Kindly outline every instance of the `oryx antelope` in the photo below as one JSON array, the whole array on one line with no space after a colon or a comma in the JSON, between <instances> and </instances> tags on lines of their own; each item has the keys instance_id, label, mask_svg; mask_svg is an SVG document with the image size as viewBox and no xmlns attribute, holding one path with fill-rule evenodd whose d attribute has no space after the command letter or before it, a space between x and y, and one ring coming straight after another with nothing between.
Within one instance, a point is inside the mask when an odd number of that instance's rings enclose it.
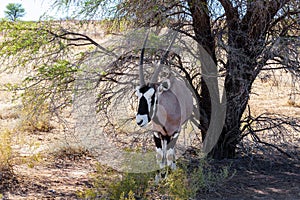
<instances>
[{"instance_id":1,"label":"oryx antelope","mask_svg":"<svg viewBox=\"0 0 300 200\"><path fill-rule=\"evenodd\" d=\"M172 41L154 72L150 81L146 84L143 73L143 61L145 46L148 35L147 33L141 53L139 68L139 77L140 85L136 89L136 93L139 102L136 117L136 123L141 127L145 127L151 120L152 122L154 134L154 140L156 147L156 157L161 169L169 165L173 170L176 166L175 161L175 150L174 148L180 132L182 125L188 120L192 113L193 107L193 102L192 95L190 91L183 80L172 75L161 82L157 82L159 73L166 57L175 39L176 35L174 36Z\"/></svg>"}]
</instances>

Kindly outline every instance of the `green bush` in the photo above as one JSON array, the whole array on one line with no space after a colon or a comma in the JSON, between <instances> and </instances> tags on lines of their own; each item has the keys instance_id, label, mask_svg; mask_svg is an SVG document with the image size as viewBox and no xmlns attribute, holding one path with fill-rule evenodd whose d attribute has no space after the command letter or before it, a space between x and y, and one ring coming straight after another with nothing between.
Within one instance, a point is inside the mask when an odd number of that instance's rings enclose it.
<instances>
[{"instance_id":1,"label":"green bush","mask_svg":"<svg viewBox=\"0 0 300 200\"><path fill-rule=\"evenodd\" d=\"M136 174L132 173L124 173L120 181L115 181L109 188L111 194L111 198L114 199L122 199L121 197L128 196L129 200L133 198L129 196L133 196L139 198L143 198L147 189L149 185L150 178L152 177L149 175L153 173L140 173Z\"/></svg>"},{"instance_id":2,"label":"green bush","mask_svg":"<svg viewBox=\"0 0 300 200\"><path fill-rule=\"evenodd\" d=\"M11 185L14 184L15 177L15 173L14 172L13 167L17 161L17 157L12 148L12 133L10 130L6 129L7 130L0 130L0 189L7 188ZM3 196L0 192L0 198L1 200Z\"/></svg>"},{"instance_id":3,"label":"green bush","mask_svg":"<svg viewBox=\"0 0 300 200\"><path fill-rule=\"evenodd\" d=\"M170 197L172 197L176 199L187 199L192 195L191 192L192 192L190 188L189 187L189 181L187 171L181 168L178 168L178 169L170 173L164 183L163 188L164 193L166 193L168 192Z\"/></svg>"},{"instance_id":4,"label":"green bush","mask_svg":"<svg viewBox=\"0 0 300 200\"><path fill-rule=\"evenodd\" d=\"M88 199L96 199L100 197L102 199L112 199L133 200L137 198L139 199L143 199L148 188L150 179L155 174L151 173L142 173L138 174L130 173L121 173L114 170L106 166L98 165L96 172L93 177L93 188L89 188L83 191L78 192L79 198Z\"/></svg>"},{"instance_id":5,"label":"green bush","mask_svg":"<svg viewBox=\"0 0 300 200\"><path fill-rule=\"evenodd\" d=\"M12 172L13 161L13 157L12 144L11 139L12 141L12 135L11 131L7 130L2 130L4 131L0 131L0 172Z\"/></svg>"},{"instance_id":6,"label":"green bush","mask_svg":"<svg viewBox=\"0 0 300 200\"><path fill-rule=\"evenodd\" d=\"M207 165L206 161L202 161L198 167L194 169L190 176L189 187L194 197L197 193L199 193L206 192L214 190L215 187L219 184L223 183L229 176L229 166L224 166L220 169L214 169L209 165Z\"/></svg>"},{"instance_id":7,"label":"green bush","mask_svg":"<svg viewBox=\"0 0 300 200\"><path fill-rule=\"evenodd\" d=\"M125 193L123 192L120 197L120 200L136 200L134 196L134 193L131 191L130 190L127 196L129 197L125 197Z\"/></svg>"},{"instance_id":8,"label":"green bush","mask_svg":"<svg viewBox=\"0 0 300 200\"><path fill-rule=\"evenodd\" d=\"M179 166L176 170L172 171L168 174L167 178L162 180L157 184L153 181L156 173L142 173L138 174L118 172L108 167L100 165L97 167L97 171L93 178L93 187L80 192L78 194L80 198L89 199L120 199L124 200L143 199L148 199L153 197L178 200L181 199L196 199L197 194L214 190L217 185L222 183L229 177L230 173L229 166L225 166L219 169L216 169L212 166L204 159L200 159L198 165L193 167L189 167L189 163L181 161Z\"/></svg>"},{"instance_id":9,"label":"green bush","mask_svg":"<svg viewBox=\"0 0 300 200\"><path fill-rule=\"evenodd\" d=\"M53 128L50 123L50 117L51 117L49 109L49 104L45 102L44 101L43 99L39 98L39 97L35 90L31 89L27 89L22 95L22 109L20 115L22 120L20 125L20 129L21 131L34 132L38 131L41 132L48 132Z\"/></svg>"}]
</instances>

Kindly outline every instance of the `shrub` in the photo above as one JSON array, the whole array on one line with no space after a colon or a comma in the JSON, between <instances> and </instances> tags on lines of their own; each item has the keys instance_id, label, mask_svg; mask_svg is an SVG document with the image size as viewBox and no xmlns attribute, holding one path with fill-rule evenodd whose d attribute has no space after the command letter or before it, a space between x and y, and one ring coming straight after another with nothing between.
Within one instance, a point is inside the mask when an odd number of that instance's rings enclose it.
<instances>
[{"instance_id":1,"label":"shrub","mask_svg":"<svg viewBox=\"0 0 300 200\"><path fill-rule=\"evenodd\" d=\"M93 188L87 188L86 190L78 192L79 198L88 199L116 199L129 200L142 199L145 197L147 189L149 188L149 182L151 178L154 174L152 173L141 173L137 174L131 173L121 173L116 171L109 167L98 164L96 168L96 173L92 176L93 182Z\"/></svg>"},{"instance_id":2,"label":"shrub","mask_svg":"<svg viewBox=\"0 0 300 200\"><path fill-rule=\"evenodd\" d=\"M12 183L12 181L14 178L13 167L14 161L14 157L12 149L12 142L11 144L12 135L10 131L8 130L2 130L4 131L0 131L0 192L5 188ZM0 200L1 198L1 192L0 194Z\"/></svg>"},{"instance_id":3,"label":"shrub","mask_svg":"<svg viewBox=\"0 0 300 200\"><path fill-rule=\"evenodd\" d=\"M10 131L9 130L5 130L0 132L0 172L3 172L12 171L12 164L13 154L11 144L12 135Z\"/></svg>"},{"instance_id":4,"label":"shrub","mask_svg":"<svg viewBox=\"0 0 300 200\"><path fill-rule=\"evenodd\" d=\"M206 192L214 190L216 186L222 183L228 178L230 173L229 170L229 166L224 166L220 169L214 169L209 165L206 166L200 162L200 165L196 168L193 171L190 176L190 180L189 182L191 191L194 197L197 193L199 193Z\"/></svg>"},{"instance_id":5,"label":"shrub","mask_svg":"<svg viewBox=\"0 0 300 200\"><path fill-rule=\"evenodd\" d=\"M85 148L81 146L73 145L67 145L59 148L55 151L52 153L51 153L54 158L57 159L67 159L71 160L76 161L80 160L82 157L89 156L93 157L92 156L89 151Z\"/></svg>"},{"instance_id":6,"label":"shrub","mask_svg":"<svg viewBox=\"0 0 300 200\"><path fill-rule=\"evenodd\" d=\"M20 129L23 131L34 132L38 131L41 132L48 132L53 128L50 123L50 117L51 117L49 109L49 104L44 101L44 99L40 99L38 95L36 94L34 90L29 89L22 94L22 106L21 115L22 121L20 125Z\"/></svg>"},{"instance_id":7,"label":"shrub","mask_svg":"<svg viewBox=\"0 0 300 200\"><path fill-rule=\"evenodd\" d=\"M111 194L111 198L114 199L128 199L129 200L136 199L132 197L143 198L145 195L145 193L149 185L150 178L152 177L149 175L153 173L140 173L136 174L132 173L125 173L122 177L120 181L115 181L109 188Z\"/></svg>"},{"instance_id":8,"label":"shrub","mask_svg":"<svg viewBox=\"0 0 300 200\"><path fill-rule=\"evenodd\" d=\"M214 190L217 185L224 182L230 175L229 166L225 166L218 169L213 168L206 160L200 158L199 164L191 168L188 163L182 161L177 169L169 173L166 179L161 180L157 185L153 180L155 176L155 173L142 173L138 174L118 172L106 166L98 165L97 170L93 178L93 187L80 192L78 194L80 198L89 199L119 199L123 200L146 199L153 199L153 197L178 200L181 199L196 199L197 194Z\"/></svg>"}]
</instances>

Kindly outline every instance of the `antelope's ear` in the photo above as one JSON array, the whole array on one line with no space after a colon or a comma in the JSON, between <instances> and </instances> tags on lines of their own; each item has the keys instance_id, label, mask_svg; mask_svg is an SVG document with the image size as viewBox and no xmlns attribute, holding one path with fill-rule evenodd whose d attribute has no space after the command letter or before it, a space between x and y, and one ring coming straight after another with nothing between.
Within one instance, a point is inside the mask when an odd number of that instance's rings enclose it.
<instances>
[{"instance_id":1,"label":"antelope's ear","mask_svg":"<svg viewBox=\"0 0 300 200\"><path fill-rule=\"evenodd\" d=\"M171 80L167 79L165 80L159 85L158 90L160 92L166 91L170 89L171 85L170 81Z\"/></svg>"},{"instance_id":2,"label":"antelope's ear","mask_svg":"<svg viewBox=\"0 0 300 200\"><path fill-rule=\"evenodd\" d=\"M139 89L140 91L140 86L137 86L136 89L135 95L139 97L140 96L140 92Z\"/></svg>"}]
</instances>

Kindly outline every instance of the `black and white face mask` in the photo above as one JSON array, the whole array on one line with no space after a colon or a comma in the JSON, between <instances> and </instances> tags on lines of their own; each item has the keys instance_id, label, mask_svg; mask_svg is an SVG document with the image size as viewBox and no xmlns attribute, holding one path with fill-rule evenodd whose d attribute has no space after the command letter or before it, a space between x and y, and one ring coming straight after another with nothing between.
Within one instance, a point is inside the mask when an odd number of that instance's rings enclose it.
<instances>
[{"instance_id":1,"label":"black and white face mask","mask_svg":"<svg viewBox=\"0 0 300 200\"><path fill-rule=\"evenodd\" d=\"M138 97L139 102L138 109L136 117L136 123L141 127L143 127L147 125L151 120L153 114L153 110L155 105L155 91L154 87L152 87L145 85L147 86L139 87L136 90L136 94Z\"/></svg>"}]
</instances>

